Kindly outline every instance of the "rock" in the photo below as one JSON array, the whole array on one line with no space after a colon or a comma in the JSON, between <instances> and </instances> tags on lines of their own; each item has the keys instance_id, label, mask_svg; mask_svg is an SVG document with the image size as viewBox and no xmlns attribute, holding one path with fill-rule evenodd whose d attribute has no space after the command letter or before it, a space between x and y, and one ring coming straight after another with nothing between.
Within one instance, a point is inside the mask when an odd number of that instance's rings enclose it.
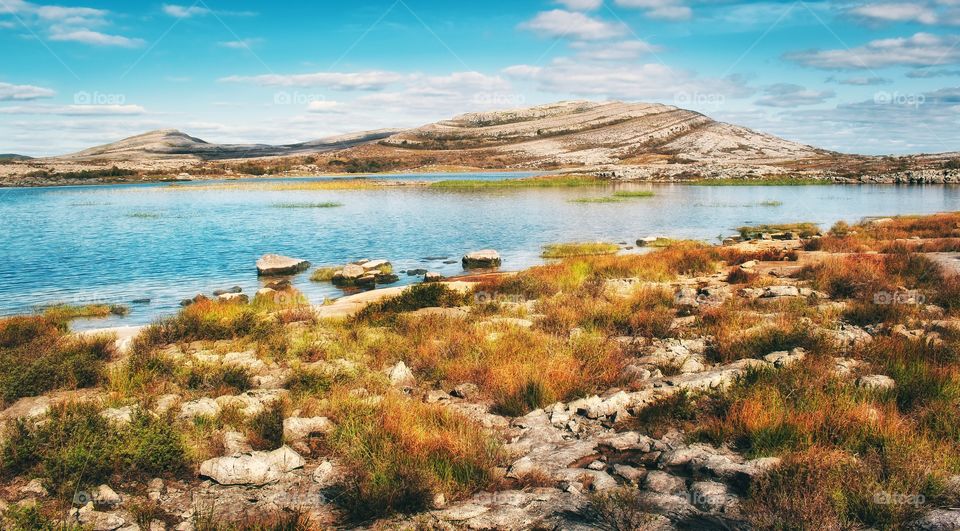
<instances>
[{"instance_id":1,"label":"rock","mask_svg":"<svg viewBox=\"0 0 960 531\"><path fill-rule=\"evenodd\" d=\"M455 397L467 400L471 400L479 394L479 390L478 386L470 382L466 382L458 385L450 392Z\"/></svg>"},{"instance_id":2,"label":"rock","mask_svg":"<svg viewBox=\"0 0 960 531\"><path fill-rule=\"evenodd\" d=\"M429 272L425 269L419 268L415 269L413 269L407 270L406 274L409 276L420 276L425 275Z\"/></svg>"},{"instance_id":3,"label":"rock","mask_svg":"<svg viewBox=\"0 0 960 531\"><path fill-rule=\"evenodd\" d=\"M960 510L956 509L934 509L910 524L909 529L920 531L954 531L960 529Z\"/></svg>"},{"instance_id":4,"label":"rock","mask_svg":"<svg viewBox=\"0 0 960 531\"><path fill-rule=\"evenodd\" d=\"M292 442L303 440L315 433L327 433L333 428L333 424L325 417L300 418L296 417L290 417L283 420L283 436L285 441Z\"/></svg>"},{"instance_id":5,"label":"rock","mask_svg":"<svg viewBox=\"0 0 960 531\"><path fill-rule=\"evenodd\" d=\"M266 364L256 356L256 352L252 350L247 351L226 353L223 357L222 362L225 366L241 368L252 374L259 374L267 369Z\"/></svg>"},{"instance_id":6,"label":"rock","mask_svg":"<svg viewBox=\"0 0 960 531\"><path fill-rule=\"evenodd\" d=\"M165 414L176 406L181 397L175 394L165 394L155 398L152 411L161 415Z\"/></svg>"},{"instance_id":7,"label":"rock","mask_svg":"<svg viewBox=\"0 0 960 531\"><path fill-rule=\"evenodd\" d=\"M100 416L113 423L121 426L128 425L132 422L134 412L134 408L131 406L127 406L120 408L109 408L101 411Z\"/></svg>"},{"instance_id":8,"label":"rock","mask_svg":"<svg viewBox=\"0 0 960 531\"><path fill-rule=\"evenodd\" d=\"M228 294L238 294L243 292L242 288L238 286L236 286L226 289L218 289L213 291L212 294L217 297Z\"/></svg>"},{"instance_id":9,"label":"rock","mask_svg":"<svg viewBox=\"0 0 960 531\"><path fill-rule=\"evenodd\" d=\"M880 391L893 389L896 385L894 380L888 376L884 375L866 375L857 379L856 384L858 387L870 390L878 390Z\"/></svg>"},{"instance_id":10,"label":"rock","mask_svg":"<svg viewBox=\"0 0 960 531\"><path fill-rule=\"evenodd\" d=\"M261 257L256 264L259 275L264 276L287 275L298 273L308 269L310 265L309 261L273 254L268 254Z\"/></svg>"},{"instance_id":11,"label":"rock","mask_svg":"<svg viewBox=\"0 0 960 531\"><path fill-rule=\"evenodd\" d=\"M662 471L650 471L647 475L644 481L643 486L646 490L662 494L686 494L686 484L683 479Z\"/></svg>"},{"instance_id":12,"label":"rock","mask_svg":"<svg viewBox=\"0 0 960 531\"><path fill-rule=\"evenodd\" d=\"M386 272L392 270L392 265L389 261L385 260L371 260L360 265L366 271L373 271Z\"/></svg>"},{"instance_id":13,"label":"rock","mask_svg":"<svg viewBox=\"0 0 960 531\"><path fill-rule=\"evenodd\" d=\"M845 377L850 375L856 370L865 365L862 361L850 358L834 357L834 374L841 377Z\"/></svg>"},{"instance_id":14,"label":"rock","mask_svg":"<svg viewBox=\"0 0 960 531\"><path fill-rule=\"evenodd\" d=\"M387 371L391 384L403 387L411 387L416 384L416 380L412 371L405 365L403 361L400 361Z\"/></svg>"},{"instance_id":15,"label":"rock","mask_svg":"<svg viewBox=\"0 0 960 531\"><path fill-rule=\"evenodd\" d=\"M269 452L253 452L234 456L215 458L203 462L200 467L200 475L210 478L222 485L246 485L261 486L278 481L286 473L304 466L304 459L286 445L279 449Z\"/></svg>"},{"instance_id":16,"label":"rock","mask_svg":"<svg viewBox=\"0 0 960 531\"><path fill-rule=\"evenodd\" d=\"M445 278L442 274L434 272L424 272L424 283L428 283L441 282Z\"/></svg>"},{"instance_id":17,"label":"rock","mask_svg":"<svg viewBox=\"0 0 960 531\"><path fill-rule=\"evenodd\" d=\"M469 253L462 257L462 264L465 269L487 268L498 267L503 263L498 251L488 249Z\"/></svg>"},{"instance_id":18,"label":"rock","mask_svg":"<svg viewBox=\"0 0 960 531\"><path fill-rule=\"evenodd\" d=\"M226 293L218 296L218 300L222 302L242 303L245 304L249 302L249 298L246 294L238 293Z\"/></svg>"},{"instance_id":19,"label":"rock","mask_svg":"<svg viewBox=\"0 0 960 531\"><path fill-rule=\"evenodd\" d=\"M246 435L240 432L234 431L226 431L223 435L223 440L225 455L236 455L251 452L252 448L248 442Z\"/></svg>"},{"instance_id":20,"label":"rock","mask_svg":"<svg viewBox=\"0 0 960 531\"><path fill-rule=\"evenodd\" d=\"M122 527L126 524L124 519L114 514L96 511L92 501L75 512L75 516L78 523L85 527L94 531L113 531Z\"/></svg>"},{"instance_id":21,"label":"rock","mask_svg":"<svg viewBox=\"0 0 960 531\"><path fill-rule=\"evenodd\" d=\"M780 351L767 354L763 359L771 363L777 368L782 368L787 367L803 360L806 356L806 350L800 347L797 347L790 351Z\"/></svg>"},{"instance_id":22,"label":"rock","mask_svg":"<svg viewBox=\"0 0 960 531\"><path fill-rule=\"evenodd\" d=\"M352 264L348 264L342 269L334 273L332 280L335 284L344 285L348 285L356 283L357 281L367 273L363 266Z\"/></svg>"},{"instance_id":23,"label":"rock","mask_svg":"<svg viewBox=\"0 0 960 531\"><path fill-rule=\"evenodd\" d=\"M745 270L754 268L758 265L758 261L756 260L750 260L741 264L740 267Z\"/></svg>"},{"instance_id":24,"label":"rock","mask_svg":"<svg viewBox=\"0 0 960 531\"><path fill-rule=\"evenodd\" d=\"M190 419L201 416L206 417L215 417L220 411L221 407L215 400L207 397L203 397L192 401L186 402L181 405L180 417L186 419Z\"/></svg>"},{"instance_id":25,"label":"rock","mask_svg":"<svg viewBox=\"0 0 960 531\"><path fill-rule=\"evenodd\" d=\"M93 489L90 493L91 499L98 506L104 506L116 507L120 505L123 501L122 497L118 494L109 486L105 484L103 484Z\"/></svg>"},{"instance_id":26,"label":"rock","mask_svg":"<svg viewBox=\"0 0 960 531\"><path fill-rule=\"evenodd\" d=\"M189 299L185 299L180 302L180 306L187 307L193 304L209 300L205 295L201 294L196 294L193 298Z\"/></svg>"},{"instance_id":27,"label":"rock","mask_svg":"<svg viewBox=\"0 0 960 531\"><path fill-rule=\"evenodd\" d=\"M287 279L281 279L266 284L265 288L276 291L286 291L292 289L292 283Z\"/></svg>"},{"instance_id":28,"label":"rock","mask_svg":"<svg viewBox=\"0 0 960 531\"><path fill-rule=\"evenodd\" d=\"M312 478L314 482L323 487L327 487L333 485L339 480L341 475L336 466L331 462L327 460L323 460L314 471Z\"/></svg>"},{"instance_id":29,"label":"rock","mask_svg":"<svg viewBox=\"0 0 960 531\"><path fill-rule=\"evenodd\" d=\"M771 286L764 288L760 298L770 298L793 297L800 297L800 290L795 286L783 285L781 286Z\"/></svg>"},{"instance_id":30,"label":"rock","mask_svg":"<svg viewBox=\"0 0 960 531\"><path fill-rule=\"evenodd\" d=\"M693 505L702 510L710 512L733 512L729 510L738 502L738 498L732 494L728 486L722 483L714 481L697 481L692 484L690 488L690 495Z\"/></svg>"},{"instance_id":31,"label":"rock","mask_svg":"<svg viewBox=\"0 0 960 531\"><path fill-rule=\"evenodd\" d=\"M620 464L616 464L614 467L614 473L618 475L633 485L639 485L643 483L648 473L646 469L638 468L632 466Z\"/></svg>"},{"instance_id":32,"label":"rock","mask_svg":"<svg viewBox=\"0 0 960 531\"><path fill-rule=\"evenodd\" d=\"M21 495L27 495L42 498L47 497L49 494L47 490L39 479L32 479L23 487L20 490Z\"/></svg>"}]
</instances>

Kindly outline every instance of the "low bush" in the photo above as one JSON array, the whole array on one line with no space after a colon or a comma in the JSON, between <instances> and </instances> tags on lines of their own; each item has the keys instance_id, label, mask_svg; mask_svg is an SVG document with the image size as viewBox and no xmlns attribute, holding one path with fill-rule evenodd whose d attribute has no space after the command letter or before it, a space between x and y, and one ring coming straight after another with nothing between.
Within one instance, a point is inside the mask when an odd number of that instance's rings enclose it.
<instances>
[{"instance_id":1,"label":"low bush","mask_svg":"<svg viewBox=\"0 0 960 531\"><path fill-rule=\"evenodd\" d=\"M337 402L330 413L336 427L327 439L332 451L352 469L345 491L337 500L355 520L361 520L397 512L415 512L430 508L434 495L443 494L449 500L467 495L490 484L492 480L492 469L500 463L500 452L495 440L474 422L443 406L423 403L399 395L387 395L378 403L348 398Z\"/></svg>"},{"instance_id":2,"label":"low bush","mask_svg":"<svg viewBox=\"0 0 960 531\"><path fill-rule=\"evenodd\" d=\"M74 389L91 387L103 382L105 364L113 355L113 341L111 337L104 336L76 338L69 335L61 324L48 318L39 317L17 317L0 320L0 405L28 396L36 396L55 389Z\"/></svg>"}]
</instances>

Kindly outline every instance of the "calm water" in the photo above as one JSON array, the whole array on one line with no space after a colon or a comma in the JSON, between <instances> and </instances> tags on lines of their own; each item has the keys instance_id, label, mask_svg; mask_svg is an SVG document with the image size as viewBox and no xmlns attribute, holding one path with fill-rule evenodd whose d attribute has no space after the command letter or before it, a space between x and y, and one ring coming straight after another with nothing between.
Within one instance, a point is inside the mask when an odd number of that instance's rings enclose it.
<instances>
[{"instance_id":1,"label":"calm water","mask_svg":"<svg viewBox=\"0 0 960 531\"><path fill-rule=\"evenodd\" d=\"M748 223L814 221L827 228L840 218L852 222L866 216L960 210L960 188L940 186L705 187L672 185L622 185L592 188L473 191L447 191L421 188L333 191L189 190L171 190L168 184L87 187L14 189L0 190L0 213L3 235L0 239L0 315L28 312L40 305L61 302L77 304L99 302L129 304L133 312L125 318L81 323L77 327L140 324L177 310L180 299L239 284L248 294L260 287L254 263L262 253L279 253L310 260L315 265L336 265L363 258L391 259L397 270L423 268L449 275L460 273L459 257L470 249L497 248L504 258L504 269L519 269L538 263L540 247L549 242L601 240L632 243L639 237L654 235L711 240L734 233L734 228ZM571 199L609 195L615 190L653 190L656 197L612 203L571 203ZM310 283L306 272L293 281L315 302L342 294L328 283ZM343 202L340 208L277 209L277 203ZM132 299L151 298L150 305L130 305ZM447 257L453 264L424 257ZM505 175L485 175L495 180ZM406 283L415 279L400 275Z\"/></svg>"}]
</instances>

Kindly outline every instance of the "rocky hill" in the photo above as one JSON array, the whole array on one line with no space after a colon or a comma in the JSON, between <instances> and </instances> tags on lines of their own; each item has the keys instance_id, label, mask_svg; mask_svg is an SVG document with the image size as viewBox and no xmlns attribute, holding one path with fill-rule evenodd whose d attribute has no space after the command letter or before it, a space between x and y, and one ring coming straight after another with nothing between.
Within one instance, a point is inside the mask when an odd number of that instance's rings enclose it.
<instances>
[{"instance_id":1,"label":"rocky hill","mask_svg":"<svg viewBox=\"0 0 960 531\"><path fill-rule=\"evenodd\" d=\"M103 159L128 161L142 159L194 157L205 160L235 159L320 153L345 149L363 143L375 141L390 136L395 130L371 131L331 137L308 142L286 145L246 144L219 144L211 143L175 130L158 130L56 158L70 160L82 160Z\"/></svg>"},{"instance_id":2,"label":"rocky hill","mask_svg":"<svg viewBox=\"0 0 960 531\"><path fill-rule=\"evenodd\" d=\"M43 159L9 160L0 165L0 184L21 186L102 182L125 182L171 178L188 174L193 178L214 178L238 175L269 175L288 176L349 173L424 172L467 170L531 170L588 173L602 177L632 180L667 181L693 179L762 178L824 178L844 182L960 182L960 153L892 157L860 156L832 152L709 118L701 113L661 104L614 102L570 101L517 109L466 114L412 129L368 131L285 145L211 143L176 130L154 131L68 155Z\"/></svg>"},{"instance_id":3,"label":"rocky hill","mask_svg":"<svg viewBox=\"0 0 960 531\"><path fill-rule=\"evenodd\" d=\"M398 133L382 142L393 147L445 150L487 148L491 147L540 159L546 158L569 164L611 164L646 155L668 155L696 161L744 161L769 163L828 155L826 151L714 120L699 113L661 104L573 101L506 111L465 114L452 119Z\"/></svg>"}]
</instances>

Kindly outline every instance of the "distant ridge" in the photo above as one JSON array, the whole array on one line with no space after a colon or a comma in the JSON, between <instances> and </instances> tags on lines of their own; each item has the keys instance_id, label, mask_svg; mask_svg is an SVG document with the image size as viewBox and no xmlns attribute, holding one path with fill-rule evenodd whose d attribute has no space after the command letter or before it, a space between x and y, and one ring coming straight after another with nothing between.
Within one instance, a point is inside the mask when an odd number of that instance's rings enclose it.
<instances>
[{"instance_id":1,"label":"distant ridge","mask_svg":"<svg viewBox=\"0 0 960 531\"><path fill-rule=\"evenodd\" d=\"M205 160L215 160L294 155L321 153L345 149L360 144L377 141L393 134L397 130L382 130L348 134L302 143L276 146L263 144L214 144L173 129L153 131L114 142L55 158L70 160L86 160L101 159L123 161L146 159L181 158L187 157Z\"/></svg>"}]
</instances>

